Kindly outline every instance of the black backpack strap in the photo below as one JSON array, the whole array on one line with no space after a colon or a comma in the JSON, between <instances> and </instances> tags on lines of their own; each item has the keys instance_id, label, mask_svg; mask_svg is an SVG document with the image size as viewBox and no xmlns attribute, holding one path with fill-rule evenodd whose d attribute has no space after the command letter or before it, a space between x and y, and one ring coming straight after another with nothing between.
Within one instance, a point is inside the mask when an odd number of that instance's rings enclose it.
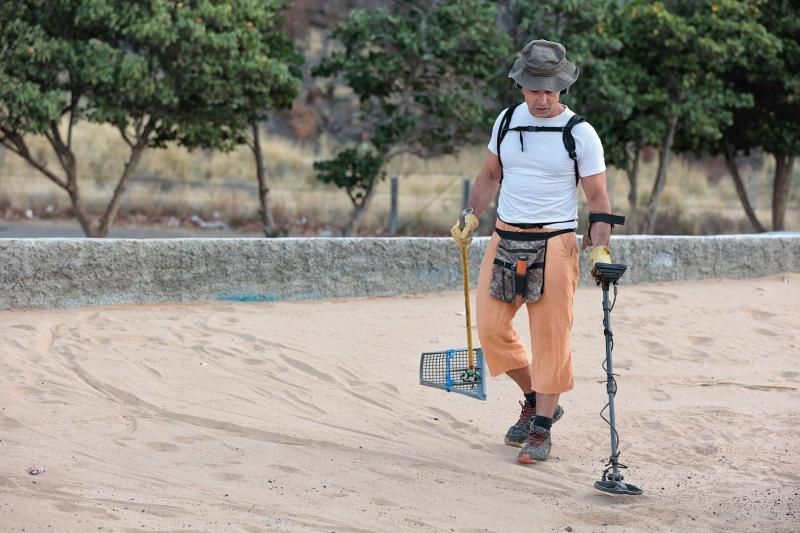
<instances>
[{"instance_id":1,"label":"black backpack strap","mask_svg":"<svg viewBox=\"0 0 800 533\"><path fill-rule=\"evenodd\" d=\"M585 122L584 118L576 114L572 116L564 127L552 127L530 126L510 128L510 125L513 114L519 103L515 103L508 107L501 119L497 137L496 150L501 169L500 182L502 185L503 177L503 168L502 159L500 153L500 147L502 142L509 131L518 131L520 138L521 150L524 151L523 138L522 136L523 132L562 132L563 143L570 157L573 161L576 181L576 187L581 179L579 174L575 140L572 134L572 128L581 122Z\"/></svg>"},{"instance_id":2,"label":"black backpack strap","mask_svg":"<svg viewBox=\"0 0 800 533\"><path fill-rule=\"evenodd\" d=\"M515 109L518 107L519 103L514 103L508 107L500 121L497 138L496 149L501 171L500 180L500 184L502 184L503 178L503 170L502 159L500 153L500 148L503 141L509 130L510 123Z\"/></svg>"},{"instance_id":3,"label":"black backpack strap","mask_svg":"<svg viewBox=\"0 0 800 533\"><path fill-rule=\"evenodd\" d=\"M574 162L574 166L576 183L576 188L580 180L576 150L576 144L572 132L572 128L578 124L585 121L585 119L579 115L574 114L564 127L562 136L564 145L570 157Z\"/></svg>"}]
</instances>

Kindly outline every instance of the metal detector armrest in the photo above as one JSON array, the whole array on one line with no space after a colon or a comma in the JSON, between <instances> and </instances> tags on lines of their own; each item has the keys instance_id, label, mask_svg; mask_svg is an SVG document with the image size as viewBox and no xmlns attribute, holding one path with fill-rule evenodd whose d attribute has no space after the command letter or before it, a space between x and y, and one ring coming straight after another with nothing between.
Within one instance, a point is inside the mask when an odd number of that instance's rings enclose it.
<instances>
[{"instance_id":1,"label":"metal detector armrest","mask_svg":"<svg viewBox=\"0 0 800 533\"><path fill-rule=\"evenodd\" d=\"M602 263L595 263L594 275L597 285L604 283L615 283L622 277L628 266L624 264Z\"/></svg>"}]
</instances>

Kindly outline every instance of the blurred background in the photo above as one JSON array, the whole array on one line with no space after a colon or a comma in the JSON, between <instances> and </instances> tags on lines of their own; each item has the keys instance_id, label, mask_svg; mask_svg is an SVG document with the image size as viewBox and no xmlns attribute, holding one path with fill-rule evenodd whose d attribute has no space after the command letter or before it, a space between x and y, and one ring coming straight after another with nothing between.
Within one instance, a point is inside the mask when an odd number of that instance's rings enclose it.
<instances>
[{"instance_id":1,"label":"blurred background","mask_svg":"<svg viewBox=\"0 0 800 533\"><path fill-rule=\"evenodd\" d=\"M141 2L74 0L49 5L34 0L0 4L0 237L105 237L421 235L445 236L463 204L470 183L485 157L492 124L502 110L522 98L505 75L522 46L534 37L560 41L581 69L581 77L562 101L586 118L598 132L605 146L612 205L632 221L617 232L698 235L800 230L800 179L793 160L800 151L800 14L795 2L726 0L667 2L578 0L572 1L381 1L357 0ZM480 227L490 227L491 208Z\"/></svg>"}]
</instances>

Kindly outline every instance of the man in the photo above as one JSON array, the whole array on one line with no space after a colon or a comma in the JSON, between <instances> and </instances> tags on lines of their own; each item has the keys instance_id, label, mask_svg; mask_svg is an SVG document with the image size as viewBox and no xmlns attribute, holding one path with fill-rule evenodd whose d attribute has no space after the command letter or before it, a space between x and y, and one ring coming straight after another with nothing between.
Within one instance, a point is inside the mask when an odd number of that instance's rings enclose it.
<instances>
[{"instance_id":1,"label":"man","mask_svg":"<svg viewBox=\"0 0 800 533\"><path fill-rule=\"evenodd\" d=\"M527 43L508 75L520 88L525 102L502 112L495 123L486 159L473 184L468 207L450 232L459 246L468 246L479 223L478 217L500 190L497 213L498 219L481 266L477 295L477 328L485 358L492 376L505 373L521 388L524 398L520 419L506 432L505 443L520 448L518 462L528 464L547 460L551 446L550 426L564 414L558 403L559 395L574 388L570 338L573 315L573 297L578 282L577 217L577 186L580 182L592 213L612 213L606 189L606 170L602 144L594 129L559 101L578 77L578 67L567 59L563 45L541 39ZM594 245L590 254L593 270L596 262L611 262L608 244L612 225L606 222L593 222L583 245ZM511 322L524 302L526 306L530 325L532 358L528 354Z\"/></svg>"}]
</instances>

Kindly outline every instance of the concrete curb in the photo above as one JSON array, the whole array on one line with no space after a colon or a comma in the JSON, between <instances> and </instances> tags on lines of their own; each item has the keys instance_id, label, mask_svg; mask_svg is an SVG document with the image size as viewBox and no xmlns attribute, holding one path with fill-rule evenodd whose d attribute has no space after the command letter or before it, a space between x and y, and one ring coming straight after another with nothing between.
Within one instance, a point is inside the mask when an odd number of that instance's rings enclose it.
<instances>
[{"instance_id":1,"label":"concrete curb","mask_svg":"<svg viewBox=\"0 0 800 533\"><path fill-rule=\"evenodd\" d=\"M449 238L376 238L238 239L163 239L141 240L107 239L0 239L0 308L66 308L90 305L142 303L165 301L186 302L216 300L241 301L269 301L358 296L380 296L437 291L461 290L461 270L458 250ZM785 272L800 272L800 234L778 233L770 234L702 237L614 236L612 246L614 260L630 265L622 284L660 281L756 277ZM488 238L476 238L469 250L471 285L475 285L480 263ZM591 284L588 273L588 253L581 254L581 285Z\"/></svg>"}]
</instances>

